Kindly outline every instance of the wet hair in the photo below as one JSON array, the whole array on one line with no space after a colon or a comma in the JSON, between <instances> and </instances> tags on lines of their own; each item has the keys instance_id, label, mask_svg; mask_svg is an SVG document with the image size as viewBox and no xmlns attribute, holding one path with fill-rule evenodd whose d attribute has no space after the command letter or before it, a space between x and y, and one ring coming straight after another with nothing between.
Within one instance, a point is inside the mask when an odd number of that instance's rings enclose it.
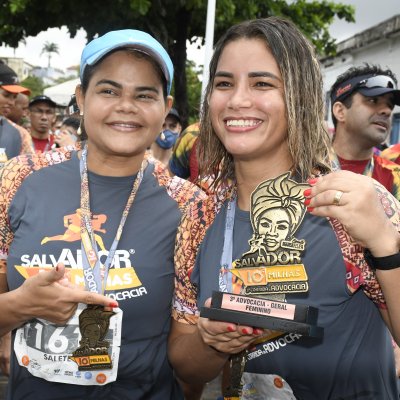
<instances>
[{"instance_id":1,"label":"wet hair","mask_svg":"<svg viewBox=\"0 0 400 400\"><path fill-rule=\"evenodd\" d=\"M350 79L354 78L358 76L369 75L384 75L392 78L397 85L397 79L393 72L389 69L384 70L378 65L365 63L361 66L352 67L347 70L342 74L338 76L336 80L330 89L330 93L334 93L339 87L342 83ZM352 104L353 95L359 91L356 88L351 94L340 101L348 110ZM336 130L337 120L333 113L333 104L331 104L331 111L332 121Z\"/></svg>"},{"instance_id":2,"label":"wet hair","mask_svg":"<svg viewBox=\"0 0 400 400\"><path fill-rule=\"evenodd\" d=\"M214 188L228 179L235 179L233 157L227 151L217 136L211 124L210 109L208 102L213 90L214 80L219 60L224 49L228 44L240 39L257 39L262 40L275 59L281 74L284 87L284 98L286 109L288 130L287 135L287 140L289 151L293 160L293 169L304 181L317 169L324 173L330 170L328 154L329 139L324 122L324 109L323 82L318 60L312 45L292 22L278 17L270 17L263 19L256 19L240 23L230 28L217 43L209 68L209 81L204 98L200 123L199 148L199 164L201 177L213 175L217 177L213 184Z\"/></svg>"}]
</instances>

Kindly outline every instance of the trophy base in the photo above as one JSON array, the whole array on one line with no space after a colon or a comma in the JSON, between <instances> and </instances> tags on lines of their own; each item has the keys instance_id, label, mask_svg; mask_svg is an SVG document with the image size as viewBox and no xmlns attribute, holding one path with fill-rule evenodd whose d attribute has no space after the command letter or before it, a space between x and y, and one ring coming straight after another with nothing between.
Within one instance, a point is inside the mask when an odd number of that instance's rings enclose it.
<instances>
[{"instance_id":1,"label":"trophy base","mask_svg":"<svg viewBox=\"0 0 400 400\"><path fill-rule=\"evenodd\" d=\"M200 316L208 319L227 322L259 328L263 328L277 331L295 333L307 336L319 338L323 336L323 328L305 323L273 317L258 315L237 311L214 308L201 307Z\"/></svg>"},{"instance_id":2,"label":"trophy base","mask_svg":"<svg viewBox=\"0 0 400 400\"><path fill-rule=\"evenodd\" d=\"M269 300L259 297L254 297L214 291L212 295L211 307L202 307L200 311L200 316L214 320L267 329L284 332L297 333L305 336L316 337L323 337L323 328L316 326L318 313L318 309L314 307L303 305L299 305Z\"/></svg>"}]
</instances>

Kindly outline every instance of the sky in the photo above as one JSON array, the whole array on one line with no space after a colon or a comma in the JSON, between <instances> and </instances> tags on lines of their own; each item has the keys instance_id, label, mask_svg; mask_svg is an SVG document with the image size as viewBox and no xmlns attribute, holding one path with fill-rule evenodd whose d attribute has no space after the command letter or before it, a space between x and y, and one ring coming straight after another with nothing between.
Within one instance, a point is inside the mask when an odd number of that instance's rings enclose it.
<instances>
[{"instance_id":1,"label":"sky","mask_svg":"<svg viewBox=\"0 0 400 400\"><path fill-rule=\"evenodd\" d=\"M46 42L58 44L59 54L52 53L51 66L62 70L80 63L80 57L82 50L86 43L86 35L83 30L79 30L75 38L70 38L67 29L64 27L60 29L53 28L41 33L35 37L26 37L26 44L22 44L15 50L9 47L0 46L0 57L22 57L27 62L35 66L47 67L48 59L46 54L41 54L43 47ZM333 0L333 1L355 6L355 13L356 23L349 23L338 20L331 25L330 31L331 35L339 41L343 40L351 36L400 13L400 0ZM194 61L198 64L204 64L204 50L198 50L196 45L188 47L188 58Z\"/></svg>"}]
</instances>

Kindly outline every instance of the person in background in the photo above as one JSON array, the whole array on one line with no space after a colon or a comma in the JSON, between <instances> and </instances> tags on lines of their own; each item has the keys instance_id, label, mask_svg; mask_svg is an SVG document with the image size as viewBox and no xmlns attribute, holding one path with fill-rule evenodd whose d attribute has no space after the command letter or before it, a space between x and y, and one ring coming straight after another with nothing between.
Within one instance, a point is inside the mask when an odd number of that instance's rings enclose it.
<instances>
[{"instance_id":1,"label":"person in background","mask_svg":"<svg viewBox=\"0 0 400 400\"><path fill-rule=\"evenodd\" d=\"M148 154L147 150L157 137L172 105L170 94L173 76L172 60L160 43L145 32L128 29L109 32L93 40L83 49L80 67L80 84L76 89L76 98L81 114L82 127L88 138L82 150L72 150L66 147L9 161L2 171L0 189L0 305L0 335L12 329L14 348L11 361L7 400L69 400L73 399L182 400L183 394L167 358L167 340L171 319L171 304L175 282L174 250L176 246L178 227L186 213L195 218L205 196L196 186L177 177L170 177L165 166ZM38 104L38 115L47 123L51 116L52 105L39 100L31 105L32 113ZM186 252L196 251L187 246Z\"/></svg>"},{"instance_id":2,"label":"person in background","mask_svg":"<svg viewBox=\"0 0 400 400\"><path fill-rule=\"evenodd\" d=\"M54 133L55 131L60 129L64 118L63 114L57 113L55 115L55 119L52 125L52 127L51 131Z\"/></svg>"},{"instance_id":3,"label":"person in background","mask_svg":"<svg viewBox=\"0 0 400 400\"><path fill-rule=\"evenodd\" d=\"M21 92L16 95L14 106L11 109L10 113L8 114L8 118L16 124L23 127L27 123L27 119L29 110L29 98L27 94Z\"/></svg>"},{"instance_id":4,"label":"person in background","mask_svg":"<svg viewBox=\"0 0 400 400\"><path fill-rule=\"evenodd\" d=\"M29 89L23 87L18 84L18 78L16 72L0 60L0 169L7 160L20 154L27 154L33 152L32 143L29 133L24 129L7 118L15 104L15 99L19 93L29 94L30 93Z\"/></svg>"},{"instance_id":5,"label":"person in background","mask_svg":"<svg viewBox=\"0 0 400 400\"><path fill-rule=\"evenodd\" d=\"M0 169L9 159L22 154L26 154L33 153L33 149L30 134L26 130L11 119L15 104L18 98L24 100L28 98L30 90L19 85L17 76L15 71L2 62L0 62ZM0 338L0 371L4 376L8 376L9 372L10 350L10 343L11 335L8 333Z\"/></svg>"},{"instance_id":6,"label":"person in background","mask_svg":"<svg viewBox=\"0 0 400 400\"><path fill-rule=\"evenodd\" d=\"M392 71L388 69L384 70L378 66L366 64L364 66L352 67L339 76L331 87L331 96L332 118L335 128L332 146L333 147L332 160L334 168L348 170L353 172L370 176L379 182L400 201L400 169L398 165L385 159L374 153L374 148L386 140L390 133L392 112L395 105L400 105L400 92L397 88L397 81Z\"/></svg>"},{"instance_id":7,"label":"person in background","mask_svg":"<svg viewBox=\"0 0 400 400\"><path fill-rule=\"evenodd\" d=\"M157 137L155 141L151 146L151 151L154 157L161 162L167 166L172 154L172 149L182 130L181 120L178 111L172 107L164 122L161 133Z\"/></svg>"},{"instance_id":8,"label":"person in background","mask_svg":"<svg viewBox=\"0 0 400 400\"><path fill-rule=\"evenodd\" d=\"M78 131L80 127L80 118L71 116L64 119L59 129L54 132L54 141L58 148L59 147L70 146L74 146L79 138Z\"/></svg>"},{"instance_id":9,"label":"person in background","mask_svg":"<svg viewBox=\"0 0 400 400\"><path fill-rule=\"evenodd\" d=\"M31 130L30 132L34 147L36 153L42 153L51 150L54 144L54 137L52 133L52 127L56 119L56 108L57 104L49 97L44 95L40 95L31 99L29 105L29 116L31 123Z\"/></svg>"},{"instance_id":10,"label":"person in background","mask_svg":"<svg viewBox=\"0 0 400 400\"><path fill-rule=\"evenodd\" d=\"M185 179L189 179L192 183L197 181L199 174L199 170L196 152L196 143L199 131L199 123L196 122L185 129L179 137L173 148L171 156L168 165L171 175L175 175Z\"/></svg>"},{"instance_id":11,"label":"person in background","mask_svg":"<svg viewBox=\"0 0 400 400\"><path fill-rule=\"evenodd\" d=\"M391 161L397 164L400 164L400 143L397 143L390 146L381 152L380 155L383 158Z\"/></svg>"},{"instance_id":12,"label":"person in background","mask_svg":"<svg viewBox=\"0 0 400 400\"><path fill-rule=\"evenodd\" d=\"M76 101L76 96L74 95L76 94L72 95L67 107L66 111L66 115L73 117L79 118L80 121L82 121L82 114L80 111ZM81 125L80 125L76 133L77 133L77 141L80 142L87 140L87 138L86 133L82 130Z\"/></svg>"},{"instance_id":13,"label":"person in background","mask_svg":"<svg viewBox=\"0 0 400 400\"><path fill-rule=\"evenodd\" d=\"M204 98L199 139L200 176L214 176L214 195L208 197L202 222L186 220L181 226L181 235L194 245L201 244L196 255L187 253L184 246L177 246L176 263L178 285L173 304L174 316L169 343L169 358L177 376L184 382L204 383L214 379L230 359L232 367L228 395L234 398L267 398L316 400L360 398L398 400L396 372L390 333L400 343L400 204L384 187L370 177L344 170L332 172L329 156L330 143L324 124L323 82L318 59L313 46L293 23L282 18L270 17L240 23L230 28L216 44L210 66L210 77ZM223 301L243 295L249 296L249 303L243 302L242 311L258 311L245 308L246 304L259 304L265 311L290 320L294 305L316 307L319 315L314 324L323 329L319 338L296 333L290 330L273 331L255 326L199 316L200 307L210 307L212 291L231 293ZM291 311L282 315L276 309ZM230 306L238 307L239 300ZM191 268L193 257L197 263ZM269 307L270 302L279 307Z\"/></svg>"},{"instance_id":14,"label":"person in background","mask_svg":"<svg viewBox=\"0 0 400 400\"><path fill-rule=\"evenodd\" d=\"M73 93L65 111L67 116L79 117L80 113L79 108L77 104L75 93L74 95Z\"/></svg>"},{"instance_id":15,"label":"person in background","mask_svg":"<svg viewBox=\"0 0 400 400\"><path fill-rule=\"evenodd\" d=\"M332 118L335 128L332 145L333 149L332 158L333 163L336 168L347 170L373 177L400 201L400 166L394 162L388 161L383 154L375 151L387 139L391 130L392 113L395 105L400 105L400 92L397 88L397 80L394 74L390 69L384 70L376 65L365 64L364 66L352 67L346 71L337 78L330 91L331 95ZM400 348L394 343L394 347L397 370L400 371Z\"/></svg>"}]
</instances>

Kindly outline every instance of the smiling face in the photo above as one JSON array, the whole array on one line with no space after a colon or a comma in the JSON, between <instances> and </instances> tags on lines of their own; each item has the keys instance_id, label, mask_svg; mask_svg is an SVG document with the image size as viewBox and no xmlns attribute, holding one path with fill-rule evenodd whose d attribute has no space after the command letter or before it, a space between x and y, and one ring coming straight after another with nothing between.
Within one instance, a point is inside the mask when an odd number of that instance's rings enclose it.
<instances>
[{"instance_id":1,"label":"smiling face","mask_svg":"<svg viewBox=\"0 0 400 400\"><path fill-rule=\"evenodd\" d=\"M280 72L277 63L263 41L259 39L238 39L226 45L219 59L212 90L209 101L211 120L216 133L228 152L232 154L235 161L246 160L260 160L272 163L277 159L281 169L287 169L291 164L287 141L287 133L286 110L284 98L284 88Z\"/></svg>"},{"instance_id":2,"label":"smiling face","mask_svg":"<svg viewBox=\"0 0 400 400\"><path fill-rule=\"evenodd\" d=\"M9 92L0 87L0 116L5 116L7 117L10 113L15 104L15 100L17 96L17 94Z\"/></svg>"},{"instance_id":3,"label":"smiling face","mask_svg":"<svg viewBox=\"0 0 400 400\"><path fill-rule=\"evenodd\" d=\"M163 123L171 105L171 98L165 99L163 95L163 88L161 80L154 66L147 60L136 55L132 51L121 50L110 54L99 63L90 79L87 90L84 94L81 88L77 89L76 95L80 110L83 112L85 129L88 136L88 165L91 170L101 172L102 166L105 162L119 159L135 164L135 159L140 164L144 154L161 130Z\"/></svg>"}]
</instances>

